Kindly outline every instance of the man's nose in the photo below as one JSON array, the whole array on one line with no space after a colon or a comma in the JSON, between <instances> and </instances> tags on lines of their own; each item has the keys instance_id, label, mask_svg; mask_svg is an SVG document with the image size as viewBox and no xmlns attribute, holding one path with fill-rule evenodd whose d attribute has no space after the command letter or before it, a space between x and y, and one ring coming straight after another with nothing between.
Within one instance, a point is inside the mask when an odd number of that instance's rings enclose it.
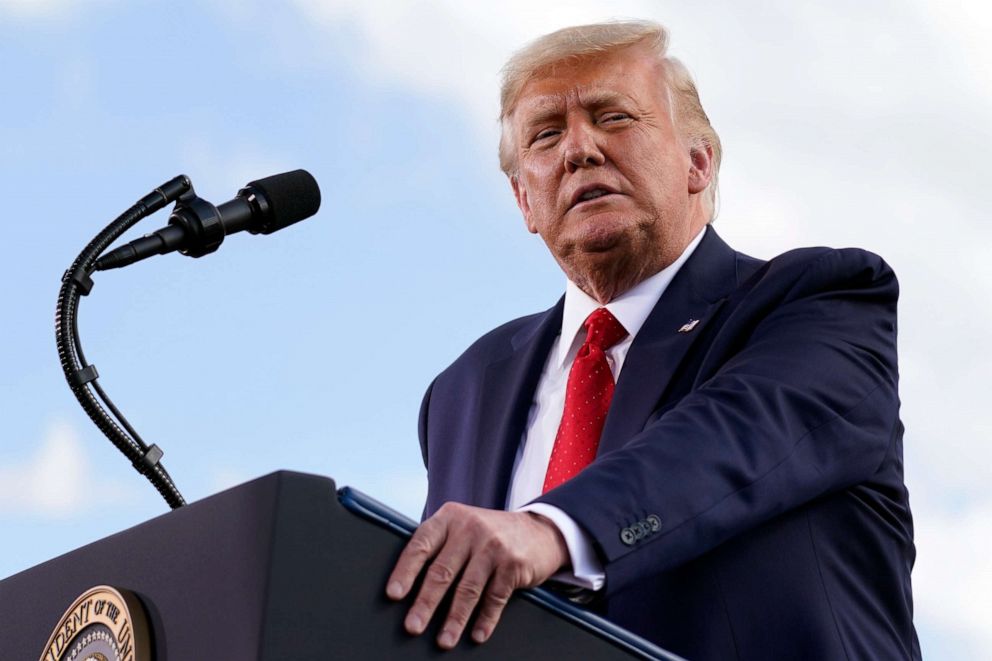
<instances>
[{"instance_id":1,"label":"man's nose","mask_svg":"<svg viewBox=\"0 0 992 661\"><path fill-rule=\"evenodd\" d=\"M566 170L571 173L581 168L600 166L605 163L605 157L595 139L591 127L580 125L571 128L566 134L564 144L564 157Z\"/></svg>"}]
</instances>

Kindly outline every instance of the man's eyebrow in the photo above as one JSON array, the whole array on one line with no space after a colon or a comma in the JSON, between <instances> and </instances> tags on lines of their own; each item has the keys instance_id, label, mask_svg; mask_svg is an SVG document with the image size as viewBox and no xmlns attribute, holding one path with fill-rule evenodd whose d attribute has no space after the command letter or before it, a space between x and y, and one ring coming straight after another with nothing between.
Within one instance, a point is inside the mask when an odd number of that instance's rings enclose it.
<instances>
[{"instance_id":1,"label":"man's eyebrow","mask_svg":"<svg viewBox=\"0 0 992 661\"><path fill-rule=\"evenodd\" d=\"M541 97L528 101L526 105L521 109L525 125L530 126L541 123L559 117L565 113L566 101L561 95L556 94Z\"/></svg>"},{"instance_id":2,"label":"man's eyebrow","mask_svg":"<svg viewBox=\"0 0 992 661\"><path fill-rule=\"evenodd\" d=\"M566 100L561 94L553 94L529 100L522 110L525 126L532 126L562 116L565 112L567 104ZM633 103L633 99L626 95L616 91L600 89L591 89L587 90L579 90L578 95L581 105L593 110L620 103L628 104Z\"/></svg>"},{"instance_id":3,"label":"man's eyebrow","mask_svg":"<svg viewBox=\"0 0 992 661\"><path fill-rule=\"evenodd\" d=\"M633 99L627 95L613 90L596 89L590 90L580 90L579 95L580 103L584 106L594 109L598 109L602 107L622 103L632 103Z\"/></svg>"}]
</instances>

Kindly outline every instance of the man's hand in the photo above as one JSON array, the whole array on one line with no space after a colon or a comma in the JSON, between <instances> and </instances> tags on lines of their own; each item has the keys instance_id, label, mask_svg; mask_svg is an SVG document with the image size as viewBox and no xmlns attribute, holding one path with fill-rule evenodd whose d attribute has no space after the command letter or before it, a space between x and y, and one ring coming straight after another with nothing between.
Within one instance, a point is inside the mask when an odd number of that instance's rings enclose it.
<instances>
[{"instance_id":1,"label":"man's hand","mask_svg":"<svg viewBox=\"0 0 992 661\"><path fill-rule=\"evenodd\" d=\"M405 619L405 628L410 634L419 635L425 630L439 603L458 578L450 610L438 638L438 645L448 650L457 644L477 605L479 609L472 632L472 639L480 644L489 638L514 590L539 585L569 562L568 550L557 526L537 514L491 510L448 502L419 527L401 554L387 584L387 595L394 600L404 599L423 567L429 563L421 588Z\"/></svg>"}]
</instances>

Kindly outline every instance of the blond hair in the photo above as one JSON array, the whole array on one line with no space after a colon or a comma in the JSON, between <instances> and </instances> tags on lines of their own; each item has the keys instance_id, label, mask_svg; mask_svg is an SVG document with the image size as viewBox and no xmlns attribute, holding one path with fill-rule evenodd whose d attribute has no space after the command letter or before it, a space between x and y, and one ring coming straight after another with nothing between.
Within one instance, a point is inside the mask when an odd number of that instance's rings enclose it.
<instances>
[{"instance_id":1,"label":"blond hair","mask_svg":"<svg viewBox=\"0 0 992 661\"><path fill-rule=\"evenodd\" d=\"M713 154L713 176L704 194L711 216L715 216L718 174L722 155L720 139L710 122L700 102L697 88L687 68L677 59L667 55L669 36L667 29L656 22L638 20L610 22L564 28L538 38L514 54L502 69L499 158L501 169L510 177L516 176L515 142L510 119L524 85L549 66L567 60L579 60L641 44L660 59L667 74L661 84L667 84L673 108L673 118L683 134L692 141L709 145Z\"/></svg>"}]
</instances>

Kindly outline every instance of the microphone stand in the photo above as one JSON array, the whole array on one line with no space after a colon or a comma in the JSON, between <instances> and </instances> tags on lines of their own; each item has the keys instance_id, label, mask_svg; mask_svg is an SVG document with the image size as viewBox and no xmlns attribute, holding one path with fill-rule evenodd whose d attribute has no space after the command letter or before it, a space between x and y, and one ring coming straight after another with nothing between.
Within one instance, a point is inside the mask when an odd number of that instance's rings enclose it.
<instances>
[{"instance_id":1,"label":"microphone stand","mask_svg":"<svg viewBox=\"0 0 992 661\"><path fill-rule=\"evenodd\" d=\"M144 197L104 228L83 250L64 274L59 294L55 319L57 348L63 371L70 388L85 411L100 430L132 463L139 473L145 476L173 509L183 506L186 502L160 461L164 453L157 445L145 443L97 382L98 374L95 366L86 362L79 337L77 320L80 297L89 294L93 286L92 276L98 259L117 238L139 221L178 199L193 188L189 178L180 174Z\"/></svg>"}]
</instances>

